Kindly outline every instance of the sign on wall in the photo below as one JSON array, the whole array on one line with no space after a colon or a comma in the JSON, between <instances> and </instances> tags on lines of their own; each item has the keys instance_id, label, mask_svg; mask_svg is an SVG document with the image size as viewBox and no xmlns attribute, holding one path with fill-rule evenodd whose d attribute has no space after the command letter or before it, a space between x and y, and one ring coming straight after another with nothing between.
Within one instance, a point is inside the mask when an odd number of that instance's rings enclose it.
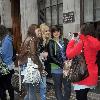
<instances>
[{"instance_id":1,"label":"sign on wall","mask_svg":"<svg viewBox=\"0 0 100 100\"><path fill-rule=\"evenodd\" d=\"M64 24L71 23L75 21L74 12L72 11L73 12L63 13L63 22Z\"/></svg>"}]
</instances>

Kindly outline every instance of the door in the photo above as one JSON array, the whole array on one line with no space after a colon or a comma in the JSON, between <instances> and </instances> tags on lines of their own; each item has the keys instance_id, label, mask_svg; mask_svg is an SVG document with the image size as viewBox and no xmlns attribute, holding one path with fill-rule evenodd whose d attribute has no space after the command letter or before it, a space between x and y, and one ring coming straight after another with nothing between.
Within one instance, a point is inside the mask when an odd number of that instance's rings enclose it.
<instances>
[{"instance_id":1,"label":"door","mask_svg":"<svg viewBox=\"0 0 100 100\"><path fill-rule=\"evenodd\" d=\"M17 51L19 51L20 44L21 42L21 38L20 25L21 20L20 19L20 0L11 0L11 9L12 23L12 30L14 42L14 45Z\"/></svg>"}]
</instances>

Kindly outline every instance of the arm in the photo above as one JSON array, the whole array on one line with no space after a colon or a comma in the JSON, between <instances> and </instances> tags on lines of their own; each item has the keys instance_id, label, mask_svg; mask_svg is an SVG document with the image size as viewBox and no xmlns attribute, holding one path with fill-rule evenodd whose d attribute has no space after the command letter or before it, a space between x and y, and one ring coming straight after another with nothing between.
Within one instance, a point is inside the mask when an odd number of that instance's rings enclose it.
<instances>
[{"instance_id":1,"label":"arm","mask_svg":"<svg viewBox=\"0 0 100 100\"><path fill-rule=\"evenodd\" d=\"M8 52L8 50L12 50L11 51L13 57L13 51L12 42L8 40L4 40L4 42L2 44L1 50L2 56L5 56Z\"/></svg>"},{"instance_id":2,"label":"arm","mask_svg":"<svg viewBox=\"0 0 100 100\"><path fill-rule=\"evenodd\" d=\"M75 45L75 40L72 40L68 43L66 51L66 56L71 59L71 58L75 57L75 56L80 54L82 49L82 45L83 47L82 42L83 41L80 41L76 44Z\"/></svg>"},{"instance_id":3,"label":"arm","mask_svg":"<svg viewBox=\"0 0 100 100\"><path fill-rule=\"evenodd\" d=\"M93 45L89 45L90 47L95 49L96 50L100 50L100 41L95 38L91 36L87 36L87 38L89 42L88 43Z\"/></svg>"}]
</instances>

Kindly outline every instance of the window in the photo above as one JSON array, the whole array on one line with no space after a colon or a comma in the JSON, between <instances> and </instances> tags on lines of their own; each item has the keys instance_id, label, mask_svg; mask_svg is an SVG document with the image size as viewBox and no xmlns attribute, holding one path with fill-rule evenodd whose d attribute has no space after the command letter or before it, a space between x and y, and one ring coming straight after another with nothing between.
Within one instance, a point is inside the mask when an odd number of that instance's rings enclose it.
<instances>
[{"instance_id":1,"label":"window","mask_svg":"<svg viewBox=\"0 0 100 100\"><path fill-rule=\"evenodd\" d=\"M100 21L100 0L95 0L94 2L95 2L94 9L95 11L94 10L95 14L95 21Z\"/></svg>"},{"instance_id":2,"label":"window","mask_svg":"<svg viewBox=\"0 0 100 100\"><path fill-rule=\"evenodd\" d=\"M83 22L81 23L88 22L95 22L100 21L100 0L81 0L81 4L82 2L81 6L82 4L81 9L84 11L80 11L84 13L81 13L81 17L82 15L83 17L82 16L83 20L81 19ZM82 6L83 6L83 7L82 8Z\"/></svg>"},{"instance_id":3,"label":"window","mask_svg":"<svg viewBox=\"0 0 100 100\"><path fill-rule=\"evenodd\" d=\"M62 28L63 24L63 0L38 0L38 12L39 10L38 14L38 18L39 24L44 23L44 22L48 25L50 26L57 25L61 26Z\"/></svg>"}]
</instances>

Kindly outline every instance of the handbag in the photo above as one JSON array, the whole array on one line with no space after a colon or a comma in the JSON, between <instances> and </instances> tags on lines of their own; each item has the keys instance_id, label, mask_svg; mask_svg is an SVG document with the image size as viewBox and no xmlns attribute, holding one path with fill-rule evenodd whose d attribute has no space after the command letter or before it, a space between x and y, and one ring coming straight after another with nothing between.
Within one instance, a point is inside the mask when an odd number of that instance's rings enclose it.
<instances>
[{"instance_id":1,"label":"handbag","mask_svg":"<svg viewBox=\"0 0 100 100\"><path fill-rule=\"evenodd\" d=\"M67 60L65 64L64 63L63 73L63 77L67 79L67 81L72 82L78 82L82 80L83 80L89 76L89 74L87 66L85 59L84 54L82 51L80 55L78 55L71 60Z\"/></svg>"},{"instance_id":2,"label":"handbag","mask_svg":"<svg viewBox=\"0 0 100 100\"><path fill-rule=\"evenodd\" d=\"M32 58L28 58L28 61L27 66L24 71L25 71L24 74L25 72L24 76L23 83L29 83L36 84L34 83L38 84L39 83L41 79L41 75L39 70L38 69L38 65L34 64L32 60L30 59Z\"/></svg>"},{"instance_id":3,"label":"handbag","mask_svg":"<svg viewBox=\"0 0 100 100\"><path fill-rule=\"evenodd\" d=\"M1 77L10 73L10 72L6 64L3 62L2 57L0 57L0 77Z\"/></svg>"}]
</instances>

